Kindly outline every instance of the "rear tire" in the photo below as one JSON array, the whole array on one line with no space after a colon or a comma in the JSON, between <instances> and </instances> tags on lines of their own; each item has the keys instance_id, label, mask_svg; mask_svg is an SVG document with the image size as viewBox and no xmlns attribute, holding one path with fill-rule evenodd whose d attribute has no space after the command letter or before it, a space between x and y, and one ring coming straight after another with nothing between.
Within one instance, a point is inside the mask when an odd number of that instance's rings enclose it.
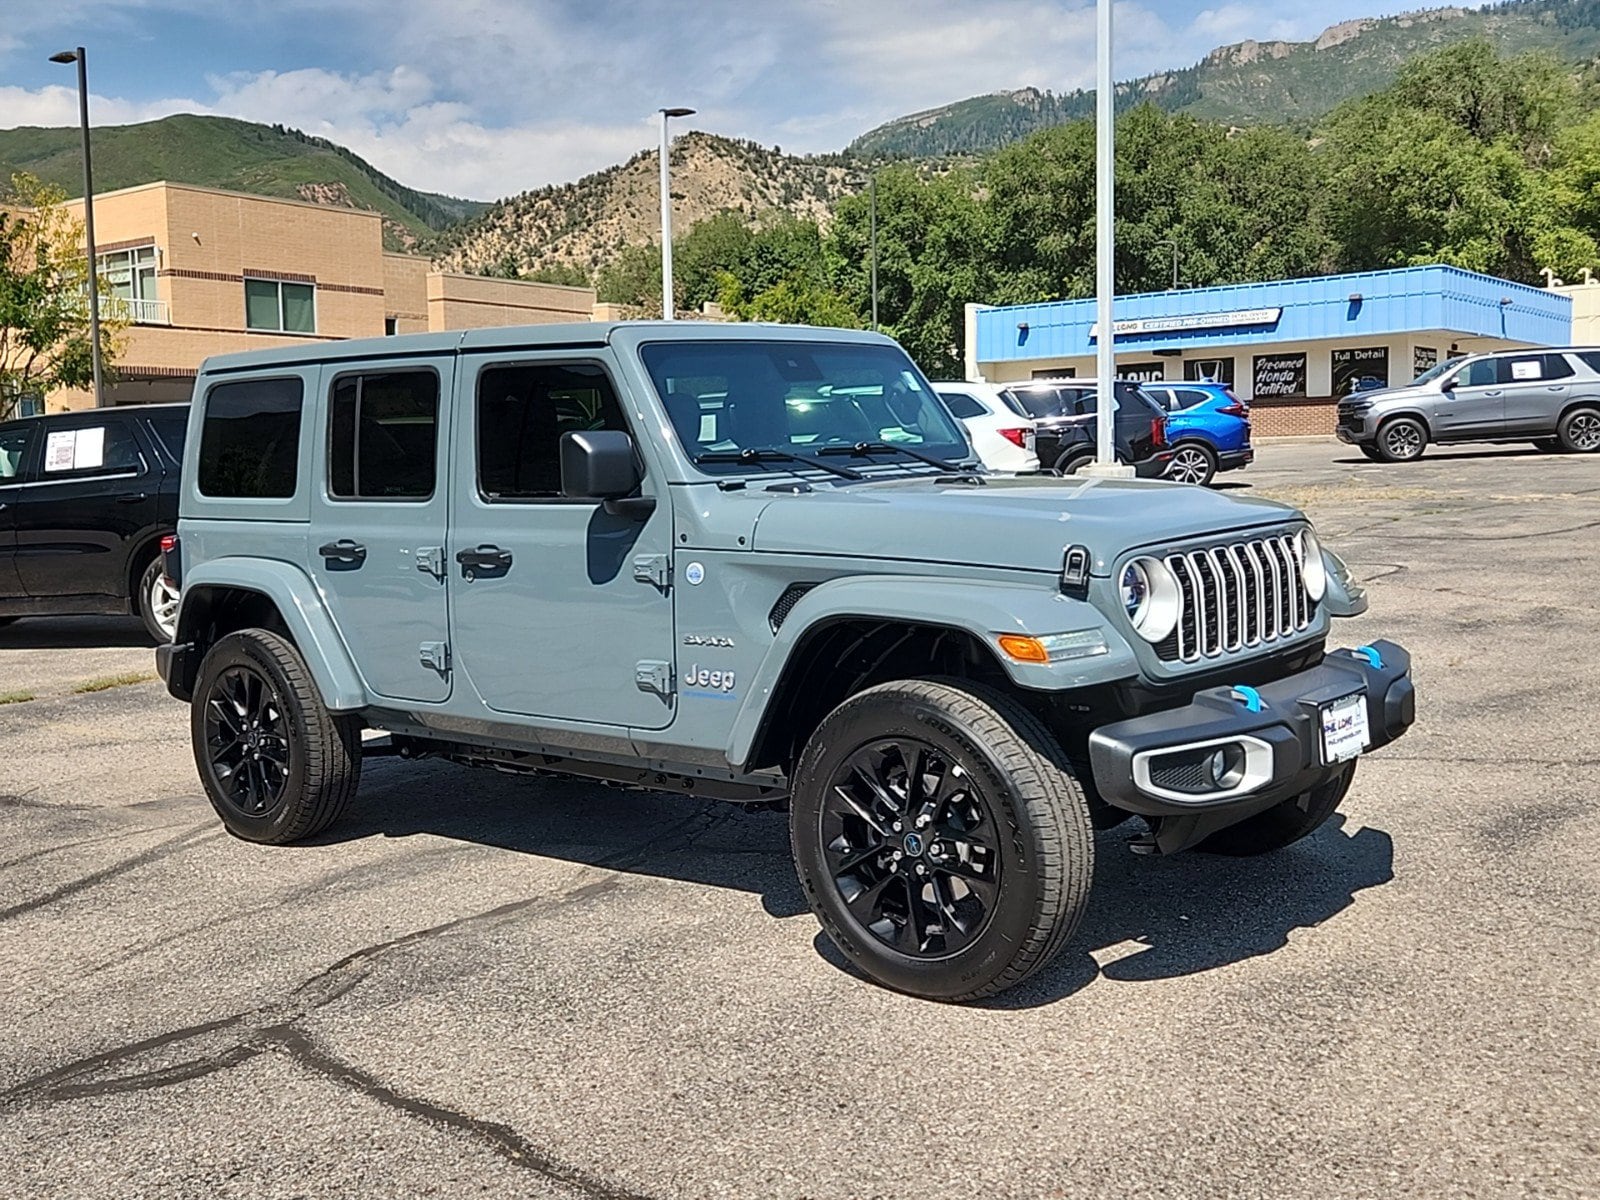
<instances>
[{"instance_id":1,"label":"rear tire","mask_svg":"<svg viewBox=\"0 0 1600 1200\"><path fill-rule=\"evenodd\" d=\"M200 665L191 706L191 733L197 769L210 801L229 831L244 840L280 845L316 835L338 818L358 788L361 762L360 723L354 716L329 714L298 650L282 636L263 629L247 629L224 637L209 649Z\"/></svg>"},{"instance_id":2,"label":"rear tire","mask_svg":"<svg viewBox=\"0 0 1600 1200\"><path fill-rule=\"evenodd\" d=\"M1592 408L1579 408L1566 413L1558 424L1558 441L1564 450L1575 453L1593 453L1600 449L1600 411Z\"/></svg>"},{"instance_id":3,"label":"rear tire","mask_svg":"<svg viewBox=\"0 0 1600 1200\"><path fill-rule=\"evenodd\" d=\"M1389 463L1413 461L1421 456L1427 443L1427 432L1419 421L1408 417L1397 417L1385 423L1377 433L1376 449L1381 460Z\"/></svg>"},{"instance_id":4,"label":"rear tire","mask_svg":"<svg viewBox=\"0 0 1600 1200\"><path fill-rule=\"evenodd\" d=\"M135 599L138 613L150 637L159 644L170 643L175 637L179 594L164 583L161 557L156 557L145 569L141 575Z\"/></svg>"},{"instance_id":5,"label":"rear tire","mask_svg":"<svg viewBox=\"0 0 1600 1200\"><path fill-rule=\"evenodd\" d=\"M1059 475L1064 476L1076 475L1096 460L1094 454L1064 454L1057 461L1055 468Z\"/></svg>"},{"instance_id":6,"label":"rear tire","mask_svg":"<svg viewBox=\"0 0 1600 1200\"><path fill-rule=\"evenodd\" d=\"M1531 444L1538 450L1545 453L1560 453L1565 452L1565 448L1559 439L1553 438L1535 439Z\"/></svg>"},{"instance_id":7,"label":"rear tire","mask_svg":"<svg viewBox=\"0 0 1600 1200\"><path fill-rule=\"evenodd\" d=\"M1215 476L1217 465L1216 455L1207 446L1194 442L1183 442L1176 447L1164 474L1168 480L1200 486L1207 486Z\"/></svg>"},{"instance_id":8,"label":"rear tire","mask_svg":"<svg viewBox=\"0 0 1600 1200\"><path fill-rule=\"evenodd\" d=\"M1056 740L1034 716L1005 694L960 681L906 680L874 686L846 700L825 719L807 744L795 771L790 832L800 882L825 932L849 961L876 983L931 1000L954 1002L989 997L1022 981L1050 961L1076 928L1087 903L1093 868L1093 833L1085 796Z\"/></svg>"},{"instance_id":9,"label":"rear tire","mask_svg":"<svg viewBox=\"0 0 1600 1200\"><path fill-rule=\"evenodd\" d=\"M1338 776L1318 787L1284 801L1276 806L1211 835L1202 841L1198 848L1206 852L1231 856L1254 856L1279 850L1311 834L1335 812L1350 788L1357 766L1353 761Z\"/></svg>"}]
</instances>

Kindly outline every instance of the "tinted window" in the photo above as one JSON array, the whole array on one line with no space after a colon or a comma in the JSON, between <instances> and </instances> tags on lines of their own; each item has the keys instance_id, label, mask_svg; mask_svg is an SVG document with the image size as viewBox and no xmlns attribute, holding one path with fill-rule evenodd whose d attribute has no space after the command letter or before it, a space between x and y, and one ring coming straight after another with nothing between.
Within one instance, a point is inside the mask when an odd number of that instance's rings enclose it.
<instances>
[{"instance_id":1,"label":"tinted window","mask_svg":"<svg viewBox=\"0 0 1600 1200\"><path fill-rule=\"evenodd\" d=\"M44 454L39 477L44 480L137 472L142 471L144 463L133 433L125 421L108 421L80 427L46 429L44 433Z\"/></svg>"},{"instance_id":2,"label":"tinted window","mask_svg":"<svg viewBox=\"0 0 1600 1200\"><path fill-rule=\"evenodd\" d=\"M303 388L299 378L242 381L218 385L210 390L205 402L198 480L201 494L221 498L289 498L296 492Z\"/></svg>"},{"instance_id":3,"label":"tinted window","mask_svg":"<svg viewBox=\"0 0 1600 1200\"><path fill-rule=\"evenodd\" d=\"M1497 381L1501 383L1529 383L1544 380L1565 378L1576 373L1561 354L1531 354L1524 356L1508 356L1497 360Z\"/></svg>"},{"instance_id":4,"label":"tinted window","mask_svg":"<svg viewBox=\"0 0 1600 1200\"><path fill-rule=\"evenodd\" d=\"M477 447L479 490L489 500L526 500L559 497L561 493L559 446L563 433L605 429L628 431L611 381L599 365L578 363L529 365L489 368L480 375L477 398Z\"/></svg>"},{"instance_id":5,"label":"tinted window","mask_svg":"<svg viewBox=\"0 0 1600 1200\"><path fill-rule=\"evenodd\" d=\"M1496 361L1492 359L1482 359L1467 364L1456 377L1456 384L1462 387L1489 386L1498 382Z\"/></svg>"},{"instance_id":6,"label":"tinted window","mask_svg":"<svg viewBox=\"0 0 1600 1200\"><path fill-rule=\"evenodd\" d=\"M1578 357L1593 371L1600 372L1600 352L1589 351L1579 353Z\"/></svg>"},{"instance_id":7,"label":"tinted window","mask_svg":"<svg viewBox=\"0 0 1600 1200\"><path fill-rule=\"evenodd\" d=\"M175 461L181 462L187 434L187 413L177 413L150 419L150 426L163 447Z\"/></svg>"},{"instance_id":8,"label":"tinted window","mask_svg":"<svg viewBox=\"0 0 1600 1200\"><path fill-rule=\"evenodd\" d=\"M902 350L890 346L798 341L765 342L732 340L652 344L641 348L641 355L680 439L691 458L712 455L701 464L708 472L748 471L748 463L714 461L747 449L773 449L802 453L870 441L911 446L938 457L962 459L971 454L966 439Z\"/></svg>"},{"instance_id":9,"label":"tinted window","mask_svg":"<svg viewBox=\"0 0 1600 1200\"><path fill-rule=\"evenodd\" d=\"M335 382L330 402L329 494L342 498L427 499L435 489L439 377L431 371L404 372L343 377Z\"/></svg>"},{"instance_id":10,"label":"tinted window","mask_svg":"<svg viewBox=\"0 0 1600 1200\"><path fill-rule=\"evenodd\" d=\"M0 482L14 479L20 475L33 428L25 426L0 427Z\"/></svg>"},{"instance_id":11,"label":"tinted window","mask_svg":"<svg viewBox=\"0 0 1600 1200\"><path fill-rule=\"evenodd\" d=\"M938 394L955 417L962 419L968 419L985 416L988 410L974 397L965 393L943 391Z\"/></svg>"},{"instance_id":12,"label":"tinted window","mask_svg":"<svg viewBox=\"0 0 1600 1200\"><path fill-rule=\"evenodd\" d=\"M1135 383L1119 380L1114 386L1119 412L1137 414L1141 412L1159 414L1163 407ZM1091 389L1081 389L1075 394L1070 412L1077 415L1089 415L1098 413L1097 392Z\"/></svg>"}]
</instances>

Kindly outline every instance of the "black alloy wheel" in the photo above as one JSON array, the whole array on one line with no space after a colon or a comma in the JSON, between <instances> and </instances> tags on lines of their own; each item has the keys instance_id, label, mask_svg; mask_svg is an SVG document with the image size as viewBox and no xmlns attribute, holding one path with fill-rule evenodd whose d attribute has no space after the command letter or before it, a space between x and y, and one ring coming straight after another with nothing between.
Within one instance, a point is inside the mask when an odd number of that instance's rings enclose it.
<instances>
[{"instance_id":1,"label":"black alloy wheel","mask_svg":"<svg viewBox=\"0 0 1600 1200\"><path fill-rule=\"evenodd\" d=\"M937 958L960 951L982 932L994 910L1000 882L998 835L992 809L977 781L930 744L907 738L871 740L840 764L828 781L822 816L823 851L835 888L856 921L885 946L912 958Z\"/></svg>"},{"instance_id":2,"label":"black alloy wheel","mask_svg":"<svg viewBox=\"0 0 1600 1200\"><path fill-rule=\"evenodd\" d=\"M220 796L245 816L258 819L270 817L284 802L290 770L291 751L284 707L271 682L261 672L240 664L224 670L213 681L205 699L204 723L208 768Z\"/></svg>"}]
</instances>

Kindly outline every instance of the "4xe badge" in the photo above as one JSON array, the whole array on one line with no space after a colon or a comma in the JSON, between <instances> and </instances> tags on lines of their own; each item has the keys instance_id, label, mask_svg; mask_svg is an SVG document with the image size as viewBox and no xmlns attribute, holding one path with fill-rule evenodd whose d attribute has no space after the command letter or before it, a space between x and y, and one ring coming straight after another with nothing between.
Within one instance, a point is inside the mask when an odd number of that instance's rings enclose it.
<instances>
[{"instance_id":1,"label":"4xe badge","mask_svg":"<svg viewBox=\"0 0 1600 1200\"><path fill-rule=\"evenodd\" d=\"M685 678L686 687L719 692L731 692L735 685L735 675L733 671L701 669L697 664L690 667Z\"/></svg>"}]
</instances>

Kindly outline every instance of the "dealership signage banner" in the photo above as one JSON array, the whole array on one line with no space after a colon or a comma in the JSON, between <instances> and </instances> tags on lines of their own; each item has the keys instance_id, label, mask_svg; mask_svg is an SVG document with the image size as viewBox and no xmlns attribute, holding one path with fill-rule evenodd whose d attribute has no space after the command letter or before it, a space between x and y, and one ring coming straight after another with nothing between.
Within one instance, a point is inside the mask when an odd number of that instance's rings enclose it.
<instances>
[{"instance_id":1,"label":"dealership signage banner","mask_svg":"<svg viewBox=\"0 0 1600 1200\"><path fill-rule=\"evenodd\" d=\"M1274 325L1280 320L1282 307L1118 320L1113 323L1114 336L1119 336L1260 325ZM1090 339L1098 338L1098 321L1089 330Z\"/></svg>"},{"instance_id":2,"label":"dealership signage banner","mask_svg":"<svg viewBox=\"0 0 1600 1200\"><path fill-rule=\"evenodd\" d=\"M1166 369L1161 361L1123 364L1117 370L1118 378L1141 383L1150 383L1163 381Z\"/></svg>"},{"instance_id":3,"label":"dealership signage banner","mask_svg":"<svg viewBox=\"0 0 1600 1200\"><path fill-rule=\"evenodd\" d=\"M1297 397L1306 395L1306 372L1307 356L1304 352L1255 356L1253 362L1253 393L1255 398L1270 397Z\"/></svg>"},{"instance_id":4,"label":"dealership signage banner","mask_svg":"<svg viewBox=\"0 0 1600 1200\"><path fill-rule=\"evenodd\" d=\"M1370 348L1336 349L1331 352L1332 368L1332 391L1334 396L1344 396L1361 389L1361 385L1368 387L1387 387L1389 380L1389 354L1387 346Z\"/></svg>"},{"instance_id":5,"label":"dealership signage banner","mask_svg":"<svg viewBox=\"0 0 1600 1200\"><path fill-rule=\"evenodd\" d=\"M1212 382L1232 386L1235 382L1235 359L1231 357L1188 359L1184 361L1184 380L1190 382Z\"/></svg>"}]
</instances>

